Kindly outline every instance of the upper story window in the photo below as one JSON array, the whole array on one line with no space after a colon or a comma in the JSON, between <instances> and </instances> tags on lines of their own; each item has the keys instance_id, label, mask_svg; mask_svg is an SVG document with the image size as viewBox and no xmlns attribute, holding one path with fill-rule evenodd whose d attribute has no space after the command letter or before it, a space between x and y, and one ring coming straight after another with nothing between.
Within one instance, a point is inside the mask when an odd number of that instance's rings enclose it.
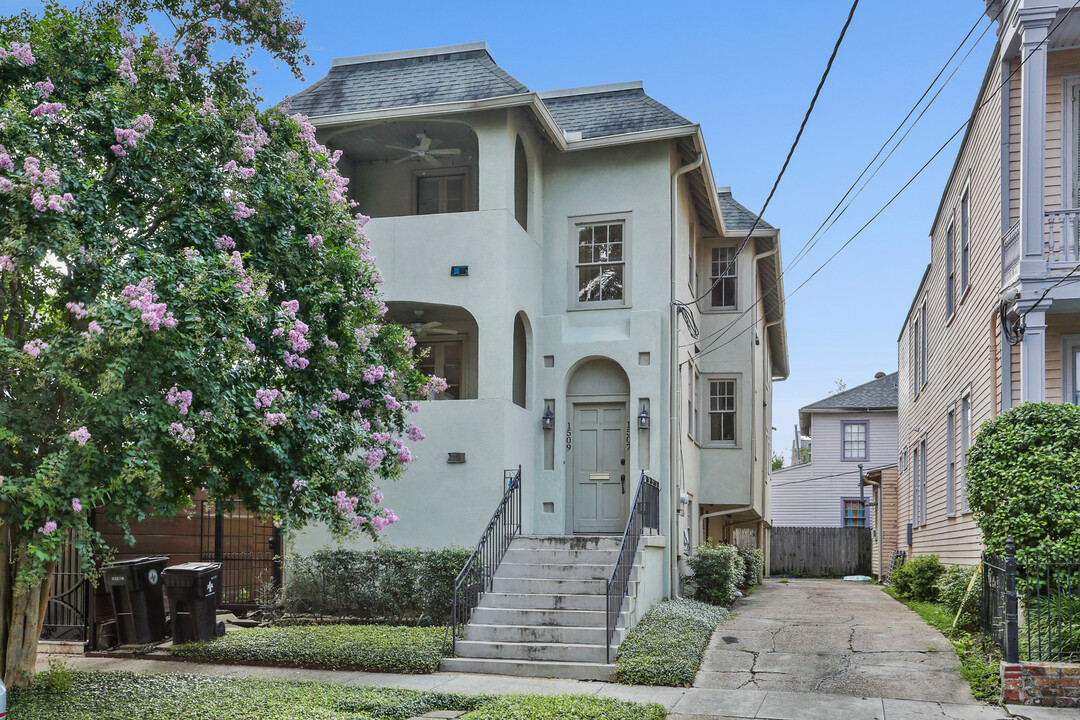
<instances>
[{"instance_id":1,"label":"upper story window","mask_svg":"<svg viewBox=\"0 0 1080 720\"><path fill-rule=\"evenodd\" d=\"M448 387L445 391L436 395L434 399L445 400L462 399L465 355L465 343L463 339L431 341L419 341L414 349L418 356L417 368L426 375L434 375L445 379Z\"/></svg>"},{"instance_id":2,"label":"upper story window","mask_svg":"<svg viewBox=\"0 0 1080 720\"><path fill-rule=\"evenodd\" d=\"M715 246L711 249L710 270L710 285L712 289L710 306L714 309L737 309L737 248L730 246Z\"/></svg>"},{"instance_id":3,"label":"upper story window","mask_svg":"<svg viewBox=\"0 0 1080 720\"><path fill-rule=\"evenodd\" d=\"M735 444L736 438L737 409L736 402L736 379L713 378L708 380L708 418L709 422L708 442L718 444Z\"/></svg>"},{"instance_id":4,"label":"upper story window","mask_svg":"<svg viewBox=\"0 0 1080 720\"><path fill-rule=\"evenodd\" d=\"M953 315L955 307L955 289L956 285L955 281L954 236L953 227L951 223L946 233L946 318L950 318Z\"/></svg>"},{"instance_id":5,"label":"upper story window","mask_svg":"<svg viewBox=\"0 0 1080 720\"><path fill-rule=\"evenodd\" d=\"M868 421L850 422L844 421L842 425L842 459L864 461L868 459Z\"/></svg>"},{"instance_id":6,"label":"upper story window","mask_svg":"<svg viewBox=\"0 0 1080 720\"><path fill-rule=\"evenodd\" d=\"M922 388L926 382L926 320L925 303L918 310L912 325L910 340L912 351L912 376L914 397L918 397Z\"/></svg>"},{"instance_id":7,"label":"upper story window","mask_svg":"<svg viewBox=\"0 0 1080 720\"><path fill-rule=\"evenodd\" d=\"M421 215L443 213L463 212L466 208L467 188L467 172L463 170L454 170L435 175L428 174L417 177L417 214Z\"/></svg>"},{"instance_id":8,"label":"upper story window","mask_svg":"<svg viewBox=\"0 0 1080 720\"><path fill-rule=\"evenodd\" d=\"M577 255L576 274L577 302L580 306L601 305L623 305L625 301L625 222L577 224Z\"/></svg>"},{"instance_id":9,"label":"upper story window","mask_svg":"<svg viewBox=\"0 0 1080 720\"><path fill-rule=\"evenodd\" d=\"M515 218L524 230L528 231L529 197L529 174L527 158L522 140L519 135L516 141L514 175Z\"/></svg>"},{"instance_id":10,"label":"upper story window","mask_svg":"<svg viewBox=\"0 0 1080 720\"><path fill-rule=\"evenodd\" d=\"M960 291L962 297L969 284L970 246L970 191L965 189L961 202L960 259Z\"/></svg>"}]
</instances>

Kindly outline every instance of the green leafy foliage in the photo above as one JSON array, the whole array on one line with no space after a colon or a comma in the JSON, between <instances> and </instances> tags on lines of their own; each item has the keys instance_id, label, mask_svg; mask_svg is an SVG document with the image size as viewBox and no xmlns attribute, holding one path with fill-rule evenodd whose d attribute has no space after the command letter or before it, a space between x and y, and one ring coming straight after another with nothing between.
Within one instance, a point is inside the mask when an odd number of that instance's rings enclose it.
<instances>
[{"instance_id":1,"label":"green leafy foliage","mask_svg":"<svg viewBox=\"0 0 1080 720\"><path fill-rule=\"evenodd\" d=\"M940 561L937 555L932 554L919 556L905 563L891 573L890 580L899 595L906 599L926 602L936 600L938 592L937 582L945 572L945 567Z\"/></svg>"},{"instance_id":2,"label":"green leafy foliage","mask_svg":"<svg viewBox=\"0 0 1080 720\"><path fill-rule=\"evenodd\" d=\"M692 684L711 636L717 625L730 618L728 610L705 603L687 599L674 599L657 603L637 624L619 646L616 662L615 678L617 682L629 684L679 686Z\"/></svg>"},{"instance_id":3,"label":"green leafy foliage","mask_svg":"<svg viewBox=\"0 0 1080 720\"><path fill-rule=\"evenodd\" d=\"M959 615L956 625L962 628L971 628L978 625L981 604L982 584L977 577L972 585L972 579L978 570L977 566L966 566L948 565L937 581L937 598L953 615L955 621Z\"/></svg>"},{"instance_id":4,"label":"green leafy foliage","mask_svg":"<svg viewBox=\"0 0 1080 720\"><path fill-rule=\"evenodd\" d=\"M694 553L686 560L692 571L692 575L687 579L694 589L694 597L703 602L726 607L731 605L737 597L737 588L743 582L745 575L744 562L736 546L724 544L714 545L707 542L696 546Z\"/></svg>"},{"instance_id":5,"label":"green leafy foliage","mask_svg":"<svg viewBox=\"0 0 1080 720\"><path fill-rule=\"evenodd\" d=\"M235 630L213 640L176 646L172 650L173 656L214 662L253 663L267 663L293 665L311 665L382 672L429 673L436 671L443 656L445 627L393 627L369 625L305 625Z\"/></svg>"},{"instance_id":6,"label":"green leafy foliage","mask_svg":"<svg viewBox=\"0 0 1080 720\"><path fill-rule=\"evenodd\" d=\"M760 584L764 568L764 555L762 550L758 548L738 549L739 556L743 559L744 569L743 576L740 582L738 583L740 588L752 588Z\"/></svg>"},{"instance_id":7,"label":"green leafy foliage","mask_svg":"<svg viewBox=\"0 0 1080 720\"><path fill-rule=\"evenodd\" d=\"M455 578L472 552L462 548L424 549L383 547L365 551L331 548L318 550L309 555L288 557L287 579L279 609L288 614L312 616L319 620L378 622L396 624L406 621L423 624L442 623L450 616Z\"/></svg>"},{"instance_id":8,"label":"green leafy foliage","mask_svg":"<svg viewBox=\"0 0 1080 720\"><path fill-rule=\"evenodd\" d=\"M1025 657L1030 652L1037 652L1044 659L1051 662L1077 662L1080 658L1080 597L1060 590L1052 595L1030 595L1025 598L1023 618L1024 622L1019 634L1021 657Z\"/></svg>"},{"instance_id":9,"label":"green leafy foliage","mask_svg":"<svg viewBox=\"0 0 1080 720\"><path fill-rule=\"evenodd\" d=\"M75 673L70 687L58 693L37 687L13 692L9 704L10 716L24 720L167 720L184 717L241 720L312 720L404 720L435 711L467 711L464 720L663 720L665 713L660 705L645 705L591 696L509 696L501 698L377 687L361 687L315 682L296 682L183 675L83 672Z\"/></svg>"},{"instance_id":10,"label":"green leafy foliage","mask_svg":"<svg viewBox=\"0 0 1080 720\"><path fill-rule=\"evenodd\" d=\"M982 424L967 457L967 500L982 531L984 543L989 554L1004 555L1005 540L1011 536L1016 540L1018 559L1022 565L1030 555L1061 552L1073 557L1080 555L1080 406L1054 403L1026 403Z\"/></svg>"}]
</instances>

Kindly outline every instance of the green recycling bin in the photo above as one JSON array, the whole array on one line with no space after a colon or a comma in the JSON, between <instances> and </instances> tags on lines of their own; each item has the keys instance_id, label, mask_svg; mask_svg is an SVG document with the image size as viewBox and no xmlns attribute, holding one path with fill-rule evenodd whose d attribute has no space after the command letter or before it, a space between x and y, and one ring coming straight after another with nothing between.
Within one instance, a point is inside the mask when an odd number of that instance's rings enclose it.
<instances>
[{"instance_id":1,"label":"green recycling bin","mask_svg":"<svg viewBox=\"0 0 1080 720\"><path fill-rule=\"evenodd\" d=\"M111 598L117 625L118 640L121 645L148 644L164 640L166 636L164 601L161 582L162 571L170 558L166 556L150 556L140 558L118 561L103 566L102 573L103 583Z\"/></svg>"}]
</instances>

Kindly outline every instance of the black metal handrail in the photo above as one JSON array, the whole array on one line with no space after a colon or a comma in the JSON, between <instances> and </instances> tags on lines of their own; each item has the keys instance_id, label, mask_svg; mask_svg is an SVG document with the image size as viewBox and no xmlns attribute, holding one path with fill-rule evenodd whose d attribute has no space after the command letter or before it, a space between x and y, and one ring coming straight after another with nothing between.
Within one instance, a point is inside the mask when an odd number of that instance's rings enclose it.
<instances>
[{"instance_id":1,"label":"black metal handrail","mask_svg":"<svg viewBox=\"0 0 1080 720\"><path fill-rule=\"evenodd\" d=\"M507 485L504 495L482 535L474 551L455 580L451 622L451 649L456 648L456 641L461 631L468 622L483 593L491 590L493 577L511 542L521 531L521 465L517 469L504 471L504 479Z\"/></svg>"},{"instance_id":2,"label":"black metal handrail","mask_svg":"<svg viewBox=\"0 0 1080 720\"><path fill-rule=\"evenodd\" d=\"M659 502L660 494L659 483L642 471L614 567L607 584L606 595L606 662L611 663L610 650L622 604L628 593L630 577L641 536L646 528L659 532L660 518Z\"/></svg>"}]
</instances>

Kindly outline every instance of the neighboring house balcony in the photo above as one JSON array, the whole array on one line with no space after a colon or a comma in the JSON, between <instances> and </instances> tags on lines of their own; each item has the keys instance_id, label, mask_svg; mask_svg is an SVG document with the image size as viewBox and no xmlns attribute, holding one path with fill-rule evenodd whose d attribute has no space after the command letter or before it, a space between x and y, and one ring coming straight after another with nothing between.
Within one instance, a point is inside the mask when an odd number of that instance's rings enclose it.
<instances>
[{"instance_id":1,"label":"neighboring house balcony","mask_svg":"<svg viewBox=\"0 0 1080 720\"><path fill-rule=\"evenodd\" d=\"M1020 281L1057 281L1075 270L1080 261L1080 208L1044 210L1044 224L1041 248L1035 247L1036 252L1023 255L1022 249L1020 220L1016 222L1003 237L1001 243L1002 289L1014 288Z\"/></svg>"}]
</instances>

